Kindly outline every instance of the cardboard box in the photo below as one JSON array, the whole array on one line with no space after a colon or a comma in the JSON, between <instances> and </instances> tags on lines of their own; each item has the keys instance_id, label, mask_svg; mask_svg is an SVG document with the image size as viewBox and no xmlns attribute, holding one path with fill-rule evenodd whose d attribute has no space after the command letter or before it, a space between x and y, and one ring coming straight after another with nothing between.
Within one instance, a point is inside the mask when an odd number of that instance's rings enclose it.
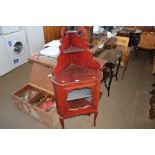
<instances>
[{"instance_id":1,"label":"cardboard box","mask_svg":"<svg viewBox=\"0 0 155 155\"><path fill-rule=\"evenodd\" d=\"M12 94L12 97L16 106L23 112L35 118L46 125L51 128L54 128L57 124L59 121L59 120L56 108L56 104L54 102L48 109L44 110L43 109L44 104L48 102L46 101L54 98L54 95L53 86L48 75L51 74L51 69L48 67L40 65L41 64L34 63L32 67L31 77L30 78L30 82Z\"/></svg>"}]
</instances>

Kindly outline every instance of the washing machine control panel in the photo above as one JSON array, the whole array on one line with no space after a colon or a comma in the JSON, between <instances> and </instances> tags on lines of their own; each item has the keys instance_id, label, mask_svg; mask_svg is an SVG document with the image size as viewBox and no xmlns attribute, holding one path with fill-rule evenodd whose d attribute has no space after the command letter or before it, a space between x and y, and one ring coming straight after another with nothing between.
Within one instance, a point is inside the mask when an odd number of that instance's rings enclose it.
<instances>
[{"instance_id":1,"label":"washing machine control panel","mask_svg":"<svg viewBox=\"0 0 155 155\"><path fill-rule=\"evenodd\" d=\"M15 64L19 63L19 59L17 58L18 59L14 59L13 62Z\"/></svg>"}]
</instances>

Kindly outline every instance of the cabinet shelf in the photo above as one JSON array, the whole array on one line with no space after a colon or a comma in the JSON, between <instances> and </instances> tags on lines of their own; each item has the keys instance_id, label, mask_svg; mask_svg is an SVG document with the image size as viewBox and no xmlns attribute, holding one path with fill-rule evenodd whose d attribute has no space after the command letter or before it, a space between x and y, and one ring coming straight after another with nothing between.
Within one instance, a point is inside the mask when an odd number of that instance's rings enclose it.
<instances>
[{"instance_id":1,"label":"cabinet shelf","mask_svg":"<svg viewBox=\"0 0 155 155\"><path fill-rule=\"evenodd\" d=\"M72 44L71 46L63 51L65 53L70 53L81 52L85 50L85 49L73 46Z\"/></svg>"},{"instance_id":2,"label":"cabinet shelf","mask_svg":"<svg viewBox=\"0 0 155 155\"><path fill-rule=\"evenodd\" d=\"M68 104L69 110L77 110L87 108L91 106L91 102L90 102L85 99L78 99L74 100L68 101Z\"/></svg>"},{"instance_id":3,"label":"cabinet shelf","mask_svg":"<svg viewBox=\"0 0 155 155\"><path fill-rule=\"evenodd\" d=\"M52 81L58 85L63 86L73 83L75 84L76 83L85 83L89 81L93 81L100 80L102 77L102 73L97 70L92 69L81 66L75 64L71 64L68 66L60 73L59 74L52 77Z\"/></svg>"}]
</instances>

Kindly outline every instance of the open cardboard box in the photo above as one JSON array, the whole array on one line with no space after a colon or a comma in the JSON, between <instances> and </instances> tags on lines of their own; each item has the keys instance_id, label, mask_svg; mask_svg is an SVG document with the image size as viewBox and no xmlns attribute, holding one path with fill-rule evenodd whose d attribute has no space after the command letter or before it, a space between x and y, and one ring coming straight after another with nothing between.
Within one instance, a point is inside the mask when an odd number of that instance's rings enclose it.
<instances>
[{"instance_id":1,"label":"open cardboard box","mask_svg":"<svg viewBox=\"0 0 155 155\"><path fill-rule=\"evenodd\" d=\"M13 97L14 102L19 109L23 112L37 119L46 125L51 128L54 128L59 121L55 103L49 108L47 110L43 110L42 108L46 101L48 99L53 99L54 97L54 93L53 86L48 75L49 74L51 74L51 69L48 67L35 63L33 63L32 70L30 78L30 82L12 94L12 99Z\"/></svg>"}]
</instances>

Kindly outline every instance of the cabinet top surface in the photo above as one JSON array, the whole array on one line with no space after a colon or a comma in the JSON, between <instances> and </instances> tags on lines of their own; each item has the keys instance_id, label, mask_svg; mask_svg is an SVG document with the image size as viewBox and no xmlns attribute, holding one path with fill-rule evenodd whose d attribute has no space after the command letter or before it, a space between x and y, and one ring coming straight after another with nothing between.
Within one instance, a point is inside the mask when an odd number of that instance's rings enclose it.
<instances>
[{"instance_id":1,"label":"cabinet top surface","mask_svg":"<svg viewBox=\"0 0 155 155\"><path fill-rule=\"evenodd\" d=\"M83 67L75 64L71 64L65 68L61 73L56 76L54 76L52 77L52 81L57 84L62 86L67 85L73 83L84 83L84 82L100 80L102 79L102 72L101 72L97 70L92 69Z\"/></svg>"}]
</instances>

